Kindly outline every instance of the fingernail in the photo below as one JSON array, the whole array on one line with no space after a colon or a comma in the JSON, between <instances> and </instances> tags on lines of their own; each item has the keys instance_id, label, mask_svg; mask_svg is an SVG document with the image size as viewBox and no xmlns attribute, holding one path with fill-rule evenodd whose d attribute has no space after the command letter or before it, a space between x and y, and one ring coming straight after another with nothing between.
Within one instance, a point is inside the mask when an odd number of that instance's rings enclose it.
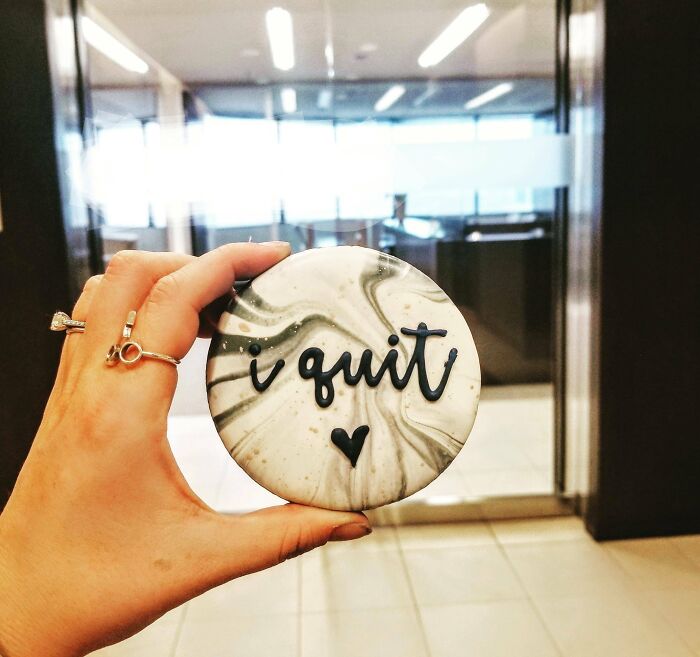
<instances>
[{"instance_id":1,"label":"fingernail","mask_svg":"<svg viewBox=\"0 0 700 657\"><path fill-rule=\"evenodd\" d=\"M372 533L372 528L366 524L360 523L351 523L334 528L329 538L330 541L342 541L358 539Z\"/></svg>"},{"instance_id":2,"label":"fingernail","mask_svg":"<svg viewBox=\"0 0 700 657\"><path fill-rule=\"evenodd\" d=\"M261 242L260 245L264 246L268 246L277 248L282 247L291 248L290 243L285 241L269 241L265 242Z\"/></svg>"}]
</instances>

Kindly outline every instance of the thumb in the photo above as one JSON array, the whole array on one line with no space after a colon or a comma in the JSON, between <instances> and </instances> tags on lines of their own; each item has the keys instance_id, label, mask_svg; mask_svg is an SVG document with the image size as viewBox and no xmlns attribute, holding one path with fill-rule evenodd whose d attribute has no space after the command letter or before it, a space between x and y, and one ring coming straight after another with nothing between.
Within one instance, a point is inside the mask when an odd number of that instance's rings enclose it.
<instances>
[{"instance_id":1,"label":"thumb","mask_svg":"<svg viewBox=\"0 0 700 657\"><path fill-rule=\"evenodd\" d=\"M333 540L351 540L368 535L372 530L366 517L361 513L335 511L294 504L287 504L282 506L273 507L236 517L217 516L224 525L218 527L217 551L221 577L226 580L270 567L311 550Z\"/></svg>"}]
</instances>

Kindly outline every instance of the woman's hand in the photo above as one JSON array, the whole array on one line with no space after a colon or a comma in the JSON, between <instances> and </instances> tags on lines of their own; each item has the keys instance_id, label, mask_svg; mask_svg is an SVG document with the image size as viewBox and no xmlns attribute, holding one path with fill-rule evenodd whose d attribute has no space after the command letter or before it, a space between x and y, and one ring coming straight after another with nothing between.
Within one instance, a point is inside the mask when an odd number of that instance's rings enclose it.
<instances>
[{"instance_id":1,"label":"woman's hand","mask_svg":"<svg viewBox=\"0 0 700 657\"><path fill-rule=\"evenodd\" d=\"M119 340L129 310L138 310L133 336L146 349L182 358L198 335L203 310L230 292L235 278L254 277L290 254L287 243L226 245L199 258L169 253L122 252L113 258L104 276L90 279L74 310L73 318L87 321L86 333L67 336L56 381L40 429L0 522L0 653L5 657L60 657L81 655L135 633L175 606L227 580L269 567L332 540L355 539L371 531L363 514L336 512L290 504L237 517L217 515L192 492L175 463L166 438L167 415L177 382L177 368L163 362L143 359L134 367L105 365L105 354Z\"/></svg>"}]
</instances>

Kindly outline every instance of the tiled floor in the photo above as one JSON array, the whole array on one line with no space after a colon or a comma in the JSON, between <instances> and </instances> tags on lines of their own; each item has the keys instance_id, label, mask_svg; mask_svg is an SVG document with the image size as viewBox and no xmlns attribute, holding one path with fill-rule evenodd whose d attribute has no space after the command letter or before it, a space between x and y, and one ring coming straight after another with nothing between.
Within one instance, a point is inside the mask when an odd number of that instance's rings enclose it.
<instances>
[{"instance_id":1,"label":"tiled floor","mask_svg":"<svg viewBox=\"0 0 700 657\"><path fill-rule=\"evenodd\" d=\"M467 443L449 468L432 484L408 498L407 503L432 499L452 503L477 500L484 497L543 494L551 493L553 489L553 407L552 386L545 384L487 387L483 389L476 421ZM191 486L205 501L216 509L228 512L242 512L281 502L250 479L229 457L217 434L207 408L203 380L207 341L198 340L195 347L182 364L177 392L169 424L169 438L175 456Z\"/></svg>"},{"instance_id":2,"label":"tiled floor","mask_svg":"<svg viewBox=\"0 0 700 657\"><path fill-rule=\"evenodd\" d=\"M174 611L132 639L94 654L108 657L438 657L700 657L700 536L622 541L598 544L590 539L577 518L544 519L375 529L372 535L357 542L332 544L267 571L240 579L209 592Z\"/></svg>"}]
</instances>

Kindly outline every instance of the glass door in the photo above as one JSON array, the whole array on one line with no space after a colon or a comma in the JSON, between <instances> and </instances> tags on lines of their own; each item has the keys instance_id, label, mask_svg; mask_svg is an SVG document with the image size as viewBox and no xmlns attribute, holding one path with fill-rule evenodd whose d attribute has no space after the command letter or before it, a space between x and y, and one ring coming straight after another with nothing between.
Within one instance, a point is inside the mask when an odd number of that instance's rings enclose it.
<instances>
[{"instance_id":1,"label":"glass door","mask_svg":"<svg viewBox=\"0 0 700 657\"><path fill-rule=\"evenodd\" d=\"M119 248L172 249L198 253L230 241L287 239L295 250L355 243L392 253L421 269L447 291L469 322L480 355L484 388L475 428L460 456L436 482L399 504L410 517L480 507L505 498L553 495L555 476L554 395L554 298L560 243L555 240L558 192L568 184L566 137L557 133L556 54L556 4L554 0L496 0L487 3L374 0L289 0L277 6L260 3L194 3L176 10L154 0L121 2L94 0L85 6L80 30L88 48L86 65L93 135L85 156L88 204L98 213L105 261ZM185 469L207 502L227 511L242 511L271 501L231 463L217 460L216 477L211 476L212 460L221 449L208 413L201 380L207 345L201 342L186 361L173 410L171 438ZM186 437L198 432L197 447Z\"/></svg>"}]
</instances>

